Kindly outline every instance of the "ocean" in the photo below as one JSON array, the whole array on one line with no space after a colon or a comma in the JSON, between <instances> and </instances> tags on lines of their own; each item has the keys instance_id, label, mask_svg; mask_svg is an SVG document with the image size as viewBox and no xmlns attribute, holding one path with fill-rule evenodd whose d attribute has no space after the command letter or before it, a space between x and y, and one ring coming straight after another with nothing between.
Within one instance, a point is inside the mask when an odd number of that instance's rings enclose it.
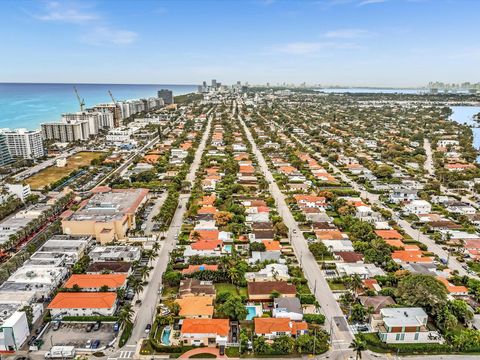
<instances>
[{"instance_id":1,"label":"ocean","mask_svg":"<svg viewBox=\"0 0 480 360\"><path fill-rule=\"evenodd\" d=\"M62 113L81 110L73 88L75 85L80 95L84 100L87 108L99 103L108 103L112 101L108 93L109 89L117 101L156 96L158 89L171 89L174 95L180 95L197 91L197 85L173 85L169 84L149 85L111 84L57 84L0 83L0 128L25 128L30 130L39 129L42 122L59 120Z\"/></svg>"}]
</instances>

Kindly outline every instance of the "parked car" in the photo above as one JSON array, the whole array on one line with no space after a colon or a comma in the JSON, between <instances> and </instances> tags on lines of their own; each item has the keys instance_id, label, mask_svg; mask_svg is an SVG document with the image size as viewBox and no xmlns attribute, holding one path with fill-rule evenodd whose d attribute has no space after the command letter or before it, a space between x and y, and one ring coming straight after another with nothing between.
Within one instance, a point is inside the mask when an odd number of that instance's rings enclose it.
<instances>
[{"instance_id":1,"label":"parked car","mask_svg":"<svg viewBox=\"0 0 480 360\"><path fill-rule=\"evenodd\" d=\"M92 344L92 340L90 338L86 343L85 347L86 349L90 349Z\"/></svg>"},{"instance_id":2,"label":"parked car","mask_svg":"<svg viewBox=\"0 0 480 360\"><path fill-rule=\"evenodd\" d=\"M145 329L145 333L148 333L146 334L150 333L152 326L151 324L147 324Z\"/></svg>"},{"instance_id":3,"label":"parked car","mask_svg":"<svg viewBox=\"0 0 480 360\"><path fill-rule=\"evenodd\" d=\"M87 324L86 328L86 332L91 332L93 328L94 324L90 323L88 324Z\"/></svg>"},{"instance_id":4,"label":"parked car","mask_svg":"<svg viewBox=\"0 0 480 360\"><path fill-rule=\"evenodd\" d=\"M97 331L99 330L101 326L101 323L102 322L98 321L94 324L93 329L93 331Z\"/></svg>"},{"instance_id":5,"label":"parked car","mask_svg":"<svg viewBox=\"0 0 480 360\"><path fill-rule=\"evenodd\" d=\"M56 321L54 322L52 327L53 331L58 331L56 330L60 329L61 325L61 322L60 321Z\"/></svg>"},{"instance_id":6,"label":"parked car","mask_svg":"<svg viewBox=\"0 0 480 360\"><path fill-rule=\"evenodd\" d=\"M94 340L92 343L91 348L94 349L98 349L100 345L100 340L96 339L98 340Z\"/></svg>"},{"instance_id":7,"label":"parked car","mask_svg":"<svg viewBox=\"0 0 480 360\"><path fill-rule=\"evenodd\" d=\"M31 336L27 344L30 346L31 345L33 345L36 339L36 336Z\"/></svg>"},{"instance_id":8,"label":"parked car","mask_svg":"<svg viewBox=\"0 0 480 360\"><path fill-rule=\"evenodd\" d=\"M120 328L120 324L118 322L114 324L113 329L114 332L118 332Z\"/></svg>"}]
</instances>

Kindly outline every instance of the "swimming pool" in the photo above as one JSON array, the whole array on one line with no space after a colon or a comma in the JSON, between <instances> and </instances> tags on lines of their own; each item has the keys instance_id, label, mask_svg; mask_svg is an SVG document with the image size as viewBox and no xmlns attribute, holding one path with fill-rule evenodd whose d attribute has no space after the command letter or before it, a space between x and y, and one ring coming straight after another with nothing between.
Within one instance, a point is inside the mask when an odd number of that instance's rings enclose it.
<instances>
[{"instance_id":1,"label":"swimming pool","mask_svg":"<svg viewBox=\"0 0 480 360\"><path fill-rule=\"evenodd\" d=\"M170 338L171 328L170 326L166 326L163 330L161 337L161 341L163 345L170 345Z\"/></svg>"},{"instance_id":2,"label":"swimming pool","mask_svg":"<svg viewBox=\"0 0 480 360\"><path fill-rule=\"evenodd\" d=\"M248 313L246 317L246 320L252 320L255 316L256 318L256 306L246 306Z\"/></svg>"},{"instance_id":3,"label":"swimming pool","mask_svg":"<svg viewBox=\"0 0 480 360\"><path fill-rule=\"evenodd\" d=\"M232 245L224 245L224 247L223 247L225 251L225 252L230 253L231 253L232 249Z\"/></svg>"}]
</instances>

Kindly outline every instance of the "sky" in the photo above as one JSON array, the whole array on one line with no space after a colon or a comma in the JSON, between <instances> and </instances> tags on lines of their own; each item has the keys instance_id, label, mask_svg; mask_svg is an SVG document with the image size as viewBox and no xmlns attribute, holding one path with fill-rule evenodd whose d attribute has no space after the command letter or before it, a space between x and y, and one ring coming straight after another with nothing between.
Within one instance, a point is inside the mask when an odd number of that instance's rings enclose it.
<instances>
[{"instance_id":1,"label":"sky","mask_svg":"<svg viewBox=\"0 0 480 360\"><path fill-rule=\"evenodd\" d=\"M422 86L431 81L456 82L480 82L480 32L479 28L480 0L204 0L57 0L2 0L0 4L0 82L49 82L195 84L214 78L223 83L248 82L254 84L267 83L301 83L329 85L371 86Z\"/></svg>"}]
</instances>

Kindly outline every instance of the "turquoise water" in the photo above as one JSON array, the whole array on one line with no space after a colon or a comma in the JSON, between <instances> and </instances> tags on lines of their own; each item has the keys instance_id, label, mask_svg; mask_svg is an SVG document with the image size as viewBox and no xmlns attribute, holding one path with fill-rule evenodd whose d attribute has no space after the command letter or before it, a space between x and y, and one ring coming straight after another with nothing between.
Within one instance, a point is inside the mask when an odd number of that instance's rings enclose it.
<instances>
[{"instance_id":1,"label":"turquoise water","mask_svg":"<svg viewBox=\"0 0 480 360\"><path fill-rule=\"evenodd\" d=\"M459 123L464 124L476 126L475 128L472 128L473 136L473 144L475 148L480 149L480 128L478 128L479 124L475 121L473 117L480 112L480 106L453 106L449 108L451 108L452 112L450 119Z\"/></svg>"},{"instance_id":2,"label":"turquoise water","mask_svg":"<svg viewBox=\"0 0 480 360\"><path fill-rule=\"evenodd\" d=\"M232 245L224 245L224 248L225 252L231 253L232 249Z\"/></svg>"},{"instance_id":3,"label":"turquoise water","mask_svg":"<svg viewBox=\"0 0 480 360\"><path fill-rule=\"evenodd\" d=\"M170 326L166 326L168 327L165 327L162 333L161 340L162 344L165 345L169 345L170 343L170 336L171 330Z\"/></svg>"},{"instance_id":4,"label":"turquoise water","mask_svg":"<svg viewBox=\"0 0 480 360\"><path fill-rule=\"evenodd\" d=\"M256 315L256 307L254 306L246 306L248 313L246 317L246 320L252 320Z\"/></svg>"},{"instance_id":5,"label":"turquoise water","mask_svg":"<svg viewBox=\"0 0 480 360\"><path fill-rule=\"evenodd\" d=\"M42 84L10 83L0 83L0 128L19 128L36 129L40 127L40 123L55 120L59 120L62 113L75 111L79 111L79 104L73 89L73 84ZM90 107L99 103L112 102L107 90L110 90L117 101L156 96L157 90L164 88L172 90L175 96L196 91L197 85L171 85L167 84L151 85L96 84L75 84L81 96L85 101L86 106Z\"/></svg>"}]
</instances>

